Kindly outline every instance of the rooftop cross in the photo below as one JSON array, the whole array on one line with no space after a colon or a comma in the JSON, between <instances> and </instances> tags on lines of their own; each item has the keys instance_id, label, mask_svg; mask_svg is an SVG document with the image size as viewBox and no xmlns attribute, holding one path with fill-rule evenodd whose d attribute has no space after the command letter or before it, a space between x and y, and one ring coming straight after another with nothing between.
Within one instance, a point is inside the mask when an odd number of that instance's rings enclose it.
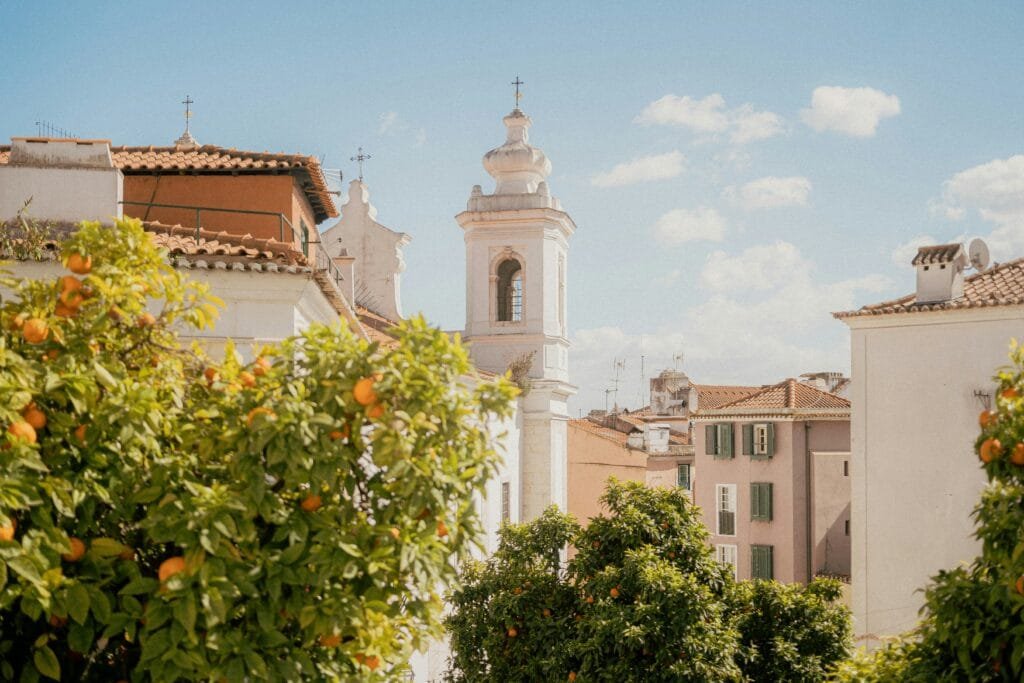
<instances>
[{"instance_id":1,"label":"rooftop cross","mask_svg":"<svg viewBox=\"0 0 1024 683\"><path fill-rule=\"evenodd\" d=\"M518 109L519 107L519 102L522 96L520 90L520 86L524 85L525 83L521 81L518 75L517 75L515 80L511 84L515 86L515 108Z\"/></svg>"},{"instance_id":2,"label":"rooftop cross","mask_svg":"<svg viewBox=\"0 0 1024 683\"><path fill-rule=\"evenodd\" d=\"M195 102L190 98L190 95L186 95L186 99L182 102L186 107L185 117L186 121L186 134L189 130L189 123L192 113L189 106Z\"/></svg>"},{"instance_id":3,"label":"rooftop cross","mask_svg":"<svg viewBox=\"0 0 1024 683\"><path fill-rule=\"evenodd\" d=\"M357 161L359 166L359 179L361 183L363 180L363 162L368 159L372 158L370 154L364 154L364 152L360 146L358 149L357 155L350 158L351 161Z\"/></svg>"}]
</instances>

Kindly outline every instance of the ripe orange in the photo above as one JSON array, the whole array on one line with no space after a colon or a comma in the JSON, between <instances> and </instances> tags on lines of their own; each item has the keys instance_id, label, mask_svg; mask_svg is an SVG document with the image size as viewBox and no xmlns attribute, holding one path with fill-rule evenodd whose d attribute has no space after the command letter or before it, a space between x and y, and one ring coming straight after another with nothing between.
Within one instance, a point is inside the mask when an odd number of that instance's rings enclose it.
<instances>
[{"instance_id":1,"label":"ripe orange","mask_svg":"<svg viewBox=\"0 0 1024 683\"><path fill-rule=\"evenodd\" d=\"M251 373L246 371L242 371L239 375L238 379L243 386L247 388L253 388L256 384L256 380L255 376Z\"/></svg>"},{"instance_id":2,"label":"ripe orange","mask_svg":"<svg viewBox=\"0 0 1024 683\"><path fill-rule=\"evenodd\" d=\"M1015 587L1019 595L1024 595L1024 575L1019 577L1015 583Z\"/></svg>"},{"instance_id":3,"label":"ripe orange","mask_svg":"<svg viewBox=\"0 0 1024 683\"><path fill-rule=\"evenodd\" d=\"M542 614L545 618L550 617L551 617L552 613L550 609L549 608L545 608L542 610Z\"/></svg>"},{"instance_id":4,"label":"ripe orange","mask_svg":"<svg viewBox=\"0 0 1024 683\"><path fill-rule=\"evenodd\" d=\"M215 368L211 367L207 367L204 371L204 376L208 383L212 383L216 380L218 376L218 372Z\"/></svg>"},{"instance_id":5,"label":"ripe orange","mask_svg":"<svg viewBox=\"0 0 1024 683\"><path fill-rule=\"evenodd\" d=\"M77 308L69 307L62 303L58 303L55 308L54 312L58 317L67 318L71 318L76 316L78 312Z\"/></svg>"},{"instance_id":6,"label":"ripe orange","mask_svg":"<svg viewBox=\"0 0 1024 683\"><path fill-rule=\"evenodd\" d=\"M1001 396L1005 401L1013 400L1019 397L1020 395L1016 388L1011 387L1006 389L1001 392Z\"/></svg>"},{"instance_id":7,"label":"ripe orange","mask_svg":"<svg viewBox=\"0 0 1024 683\"><path fill-rule=\"evenodd\" d=\"M143 312L136 320L136 325L141 328L153 326L156 322L156 318L152 314L148 312Z\"/></svg>"},{"instance_id":8,"label":"ripe orange","mask_svg":"<svg viewBox=\"0 0 1024 683\"><path fill-rule=\"evenodd\" d=\"M1014 447L1010 459L1013 465L1024 466L1024 443L1019 442Z\"/></svg>"},{"instance_id":9,"label":"ripe orange","mask_svg":"<svg viewBox=\"0 0 1024 683\"><path fill-rule=\"evenodd\" d=\"M585 602L588 604L592 604L594 603L594 599L593 596L587 596Z\"/></svg>"},{"instance_id":10,"label":"ripe orange","mask_svg":"<svg viewBox=\"0 0 1024 683\"><path fill-rule=\"evenodd\" d=\"M320 495L309 495L301 502L300 507L305 511L310 512L314 512L322 506L322 500Z\"/></svg>"},{"instance_id":11,"label":"ripe orange","mask_svg":"<svg viewBox=\"0 0 1024 683\"><path fill-rule=\"evenodd\" d=\"M521 595L523 591L521 587L517 587L513 589L514 596L515 595Z\"/></svg>"},{"instance_id":12,"label":"ripe orange","mask_svg":"<svg viewBox=\"0 0 1024 683\"><path fill-rule=\"evenodd\" d=\"M61 555L62 559L70 563L75 563L81 560L84 556L86 552L86 547L83 541L75 537L69 537L70 551Z\"/></svg>"},{"instance_id":13,"label":"ripe orange","mask_svg":"<svg viewBox=\"0 0 1024 683\"><path fill-rule=\"evenodd\" d=\"M29 344L39 344L46 340L49 335L49 330L45 321L39 318L30 318L24 324L22 328L22 336Z\"/></svg>"},{"instance_id":14,"label":"ripe orange","mask_svg":"<svg viewBox=\"0 0 1024 683\"><path fill-rule=\"evenodd\" d=\"M979 450L979 454L982 461L987 464L999 457L1002 451L1002 445L1000 441L994 438L989 438L983 442Z\"/></svg>"},{"instance_id":15,"label":"ripe orange","mask_svg":"<svg viewBox=\"0 0 1024 683\"><path fill-rule=\"evenodd\" d=\"M357 381L353 389L353 395L356 401L361 405L368 406L377 402L377 396L374 388L375 380L371 377L365 377Z\"/></svg>"},{"instance_id":16,"label":"ripe orange","mask_svg":"<svg viewBox=\"0 0 1024 683\"><path fill-rule=\"evenodd\" d=\"M36 443L37 439L36 431L30 423L26 421L19 421L11 424L7 430L13 441L23 441L30 444Z\"/></svg>"},{"instance_id":17,"label":"ripe orange","mask_svg":"<svg viewBox=\"0 0 1024 683\"><path fill-rule=\"evenodd\" d=\"M59 301L70 308L76 308L84 301L85 295L82 282L78 278L68 275L60 278L59 282L61 291L58 297Z\"/></svg>"},{"instance_id":18,"label":"ripe orange","mask_svg":"<svg viewBox=\"0 0 1024 683\"><path fill-rule=\"evenodd\" d=\"M373 671L380 666L380 662L379 658L376 655L372 655L365 658L362 663L371 671Z\"/></svg>"},{"instance_id":19,"label":"ripe orange","mask_svg":"<svg viewBox=\"0 0 1024 683\"><path fill-rule=\"evenodd\" d=\"M21 413L26 422L36 430L41 430L47 425L47 417L34 402L28 405Z\"/></svg>"},{"instance_id":20,"label":"ripe orange","mask_svg":"<svg viewBox=\"0 0 1024 683\"><path fill-rule=\"evenodd\" d=\"M610 596L613 598L618 598L620 594L620 591L618 587L614 587L610 589Z\"/></svg>"},{"instance_id":21,"label":"ripe orange","mask_svg":"<svg viewBox=\"0 0 1024 683\"><path fill-rule=\"evenodd\" d=\"M163 561L160 565L158 571L159 581L164 582L180 572L185 571L187 567L185 558L181 556L174 556Z\"/></svg>"},{"instance_id":22,"label":"ripe orange","mask_svg":"<svg viewBox=\"0 0 1024 683\"><path fill-rule=\"evenodd\" d=\"M576 673L571 671L568 675L568 681L572 682L576 680L577 675Z\"/></svg>"},{"instance_id":23,"label":"ripe orange","mask_svg":"<svg viewBox=\"0 0 1024 683\"><path fill-rule=\"evenodd\" d=\"M13 541L17 526L15 519L11 518L8 524L0 527L0 541Z\"/></svg>"},{"instance_id":24,"label":"ripe orange","mask_svg":"<svg viewBox=\"0 0 1024 683\"><path fill-rule=\"evenodd\" d=\"M55 614L52 614L49 619L49 623L52 627L56 628L60 628L66 625L68 621L66 617L61 617Z\"/></svg>"},{"instance_id":25,"label":"ripe orange","mask_svg":"<svg viewBox=\"0 0 1024 683\"><path fill-rule=\"evenodd\" d=\"M375 403L366 408L366 412L367 416L372 419L377 419L384 415L385 410L384 405L380 403Z\"/></svg>"},{"instance_id":26,"label":"ripe orange","mask_svg":"<svg viewBox=\"0 0 1024 683\"><path fill-rule=\"evenodd\" d=\"M339 646L341 642L341 636L337 634L332 634L330 635L321 635L319 638L319 643L322 647L329 648L333 648Z\"/></svg>"},{"instance_id":27,"label":"ripe orange","mask_svg":"<svg viewBox=\"0 0 1024 683\"><path fill-rule=\"evenodd\" d=\"M74 435L78 441L84 445L86 442L86 436L87 428L85 424L81 424L74 430Z\"/></svg>"},{"instance_id":28,"label":"ripe orange","mask_svg":"<svg viewBox=\"0 0 1024 683\"><path fill-rule=\"evenodd\" d=\"M271 367L271 363L267 358L260 356L254 361L253 374L258 377L264 376Z\"/></svg>"},{"instance_id":29,"label":"ripe orange","mask_svg":"<svg viewBox=\"0 0 1024 683\"><path fill-rule=\"evenodd\" d=\"M73 253L68 256L67 265L68 269L77 274L87 274L91 272L92 264L92 260L91 256L83 256L78 253Z\"/></svg>"},{"instance_id":30,"label":"ripe orange","mask_svg":"<svg viewBox=\"0 0 1024 683\"><path fill-rule=\"evenodd\" d=\"M59 355L59 351L56 349L51 349L44 354L43 359L45 361L51 361L56 359Z\"/></svg>"},{"instance_id":31,"label":"ripe orange","mask_svg":"<svg viewBox=\"0 0 1024 683\"><path fill-rule=\"evenodd\" d=\"M348 438L349 434L349 429L348 425L344 425L341 430L332 430L328 435L331 440L338 440Z\"/></svg>"},{"instance_id":32,"label":"ripe orange","mask_svg":"<svg viewBox=\"0 0 1024 683\"><path fill-rule=\"evenodd\" d=\"M447 527L443 520L438 520L437 525L436 532L438 536L443 538L447 536L449 532Z\"/></svg>"},{"instance_id":33,"label":"ripe orange","mask_svg":"<svg viewBox=\"0 0 1024 683\"><path fill-rule=\"evenodd\" d=\"M267 419L272 419L276 418L275 413L270 409L266 407L256 407L249 411L247 415L246 422L247 426L251 427L254 421L258 415L265 415Z\"/></svg>"},{"instance_id":34,"label":"ripe orange","mask_svg":"<svg viewBox=\"0 0 1024 683\"><path fill-rule=\"evenodd\" d=\"M518 635L518 631L515 627L511 627L507 630L507 634L509 638L514 638Z\"/></svg>"}]
</instances>

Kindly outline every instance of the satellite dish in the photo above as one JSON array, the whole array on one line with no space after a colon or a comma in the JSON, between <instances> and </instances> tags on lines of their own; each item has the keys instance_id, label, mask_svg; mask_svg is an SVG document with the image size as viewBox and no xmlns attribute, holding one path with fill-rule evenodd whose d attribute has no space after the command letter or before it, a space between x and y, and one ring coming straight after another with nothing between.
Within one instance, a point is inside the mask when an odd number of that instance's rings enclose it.
<instances>
[{"instance_id":1,"label":"satellite dish","mask_svg":"<svg viewBox=\"0 0 1024 683\"><path fill-rule=\"evenodd\" d=\"M977 272L982 272L989 266L990 260L989 250L985 242L979 238L975 238L969 243L968 252L970 262Z\"/></svg>"}]
</instances>

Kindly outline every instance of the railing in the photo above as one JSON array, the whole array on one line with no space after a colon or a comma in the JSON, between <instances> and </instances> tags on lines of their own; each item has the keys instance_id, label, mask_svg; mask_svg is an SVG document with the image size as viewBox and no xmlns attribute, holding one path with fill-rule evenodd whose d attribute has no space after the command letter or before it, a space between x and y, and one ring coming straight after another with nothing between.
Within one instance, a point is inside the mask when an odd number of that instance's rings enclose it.
<instances>
[{"instance_id":1,"label":"railing","mask_svg":"<svg viewBox=\"0 0 1024 683\"><path fill-rule=\"evenodd\" d=\"M325 272L334 283L340 292L345 293L341 284L345 279L342 274L341 271L325 249L319 248L320 242L313 242L319 247L314 250L313 268L315 272ZM350 302L353 306L355 302Z\"/></svg>"},{"instance_id":2,"label":"railing","mask_svg":"<svg viewBox=\"0 0 1024 683\"><path fill-rule=\"evenodd\" d=\"M204 207L189 205L182 205L129 201L119 201L123 205L141 206L149 208L156 208L195 211L195 219L196 238L198 242L202 223L202 212L217 212L250 215L270 216L278 218L279 241L289 244L300 244L304 255L308 256L308 234L296 229L284 214L267 211L232 209L213 207ZM285 230L286 225L290 235L287 240Z\"/></svg>"}]
</instances>

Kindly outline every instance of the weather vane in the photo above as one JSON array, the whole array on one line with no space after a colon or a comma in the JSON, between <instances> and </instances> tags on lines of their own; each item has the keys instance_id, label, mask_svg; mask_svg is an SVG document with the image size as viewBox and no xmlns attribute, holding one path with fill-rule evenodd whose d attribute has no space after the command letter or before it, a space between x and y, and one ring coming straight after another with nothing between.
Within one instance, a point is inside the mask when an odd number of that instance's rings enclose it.
<instances>
[{"instance_id":1,"label":"weather vane","mask_svg":"<svg viewBox=\"0 0 1024 683\"><path fill-rule=\"evenodd\" d=\"M190 107L194 102L190 97L190 95L186 95L186 99L182 102L186 107L185 117L186 121L186 127L185 132L188 133L189 131L189 123L192 113Z\"/></svg>"},{"instance_id":2,"label":"weather vane","mask_svg":"<svg viewBox=\"0 0 1024 683\"><path fill-rule=\"evenodd\" d=\"M359 179L361 183L363 180L363 162L372 158L370 154L365 154L360 146L358 149L357 155L350 158L350 160L358 162L359 168Z\"/></svg>"},{"instance_id":3,"label":"weather vane","mask_svg":"<svg viewBox=\"0 0 1024 683\"><path fill-rule=\"evenodd\" d=\"M515 86L515 106L517 110L519 107L519 102L522 96L520 90L520 86L524 85L525 83L521 81L518 75L517 75L515 80L511 84Z\"/></svg>"}]
</instances>

